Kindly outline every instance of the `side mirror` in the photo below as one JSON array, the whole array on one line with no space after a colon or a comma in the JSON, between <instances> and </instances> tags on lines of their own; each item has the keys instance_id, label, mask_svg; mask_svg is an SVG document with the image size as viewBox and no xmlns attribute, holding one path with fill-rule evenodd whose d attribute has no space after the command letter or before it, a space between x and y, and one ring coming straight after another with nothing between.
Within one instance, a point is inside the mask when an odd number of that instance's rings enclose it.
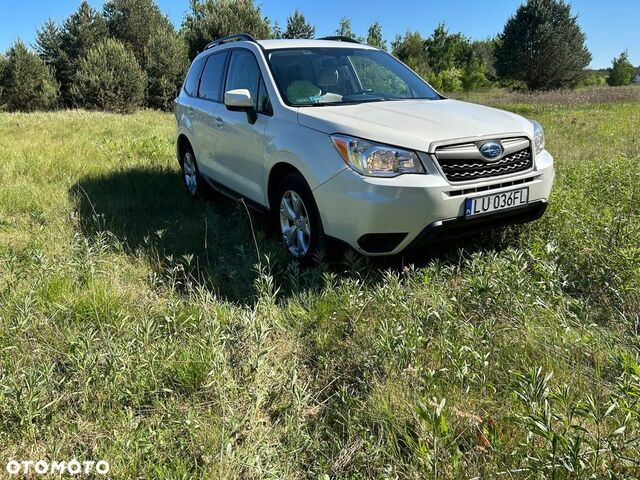
<instances>
[{"instance_id":1,"label":"side mirror","mask_svg":"<svg viewBox=\"0 0 640 480\"><path fill-rule=\"evenodd\" d=\"M225 92L224 97L224 103L228 110L233 111L245 111L247 115L247 118L250 124L254 124L257 119L254 102L248 89L233 89Z\"/></svg>"},{"instance_id":2,"label":"side mirror","mask_svg":"<svg viewBox=\"0 0 640 480\"><path fill-rule=\"evenodd\" d=\"M254 104L250 93L248 89L235 89L226 91L224 97L224 102L229 110L238 110L240 111L245 110L248 108L252 108Z\"/></svg>"}]
</instances>

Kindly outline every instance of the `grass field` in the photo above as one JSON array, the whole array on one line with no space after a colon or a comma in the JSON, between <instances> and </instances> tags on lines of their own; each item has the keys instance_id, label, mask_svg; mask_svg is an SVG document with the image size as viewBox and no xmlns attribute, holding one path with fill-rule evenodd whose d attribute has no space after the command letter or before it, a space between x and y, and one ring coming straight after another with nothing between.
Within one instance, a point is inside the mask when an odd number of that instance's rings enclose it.
<instances>
[{"instance_id":1,"label":"grass field","mask_svg":"<svg viewBox=\"0 0 640 480\"><path fill-rule=\"evenodd\" d=\"M305 270L289 262L260 216L251 213L258 240L254 244L249 216L242 206L218 196L208 204L191 201L182 189L174 154L174 122L170 114L146 112L123 116L78 111L0 115L0 478L7 460L108 460L111 478L333 479L508 478L640 478L640 103L623 96L614 101L514 103L503 106L541 122L547 130L547 147L556 158L557 181L546 216L533 224L422 252L409 258L371 261L349 253L340 261Z\"/></svg>"}]
</instances>

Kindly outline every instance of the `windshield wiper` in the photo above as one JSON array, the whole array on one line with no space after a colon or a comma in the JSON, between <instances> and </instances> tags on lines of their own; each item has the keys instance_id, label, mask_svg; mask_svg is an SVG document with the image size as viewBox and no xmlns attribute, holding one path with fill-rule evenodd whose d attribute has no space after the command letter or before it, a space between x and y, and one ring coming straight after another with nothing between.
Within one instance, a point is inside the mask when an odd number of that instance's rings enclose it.
<instances>
[{"instance_id":1,"label":"windshield wiper","mask_svg":"<svg viewBox=\"0 0 640 480\"><path fill-rule=\"evenodd\" d=\"M309 106L313 107L322 106L351 105L363 103L369 103L386 101L391 99L385 98L364 98L359 100L340 101L330 102L322 102L310 104L302 104L297 106Z\"/></svg>"}]
</instances>

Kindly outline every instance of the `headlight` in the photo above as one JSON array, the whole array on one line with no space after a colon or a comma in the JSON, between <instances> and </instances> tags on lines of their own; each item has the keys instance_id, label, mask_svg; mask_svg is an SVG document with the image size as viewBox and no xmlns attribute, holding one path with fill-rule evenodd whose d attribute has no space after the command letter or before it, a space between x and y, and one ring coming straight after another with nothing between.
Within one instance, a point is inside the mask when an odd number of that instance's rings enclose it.
<instances>
[{"instance_id":1,"label":"headlight","mask_svg":"<svg viewBox=\"0 0 640 480\"><path fill-rule=\"evenodd\" d=\"M530 120L534 127L534 142L536 153L538 154L544 150L545 146L545 141L544 132L542 126L538 122L534 120Z\"/></svg>"},{"instance_id":2,"label":"headlight","mask_svg":"<svg viewBox=\"0 0 640 480\"><path fill-rule=\"evenodd\" d=\"M331 139L344 161L357 172L368 176L391 177L406 173L425 173L424 168L415 152L401 149L391 146L376 144L357 138L341 135L332 135Z\"/></svg>"}]
</instances>

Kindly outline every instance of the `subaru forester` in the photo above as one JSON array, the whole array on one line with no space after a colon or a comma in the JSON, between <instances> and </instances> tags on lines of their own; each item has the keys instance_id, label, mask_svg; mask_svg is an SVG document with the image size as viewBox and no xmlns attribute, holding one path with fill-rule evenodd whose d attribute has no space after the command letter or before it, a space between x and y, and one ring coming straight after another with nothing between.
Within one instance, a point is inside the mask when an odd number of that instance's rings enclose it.
<instances>
[{"instance_id":1,"label":"subaru forester","mask_svg":"<svg viewBox=\"0 0 640 480\"><path fill-rule=\"evenodd\" d=\"M554 179L553 158L545 149L544 133L539 123L505 111L446 98L404 64L385 51L341 37L312 40L256 40L244 33L214 40L193 60L176 102L177 154L188 193L201 198L212 188L245 201L250 205L270 213L291 256L303 260L311 258L327 239L337 239L365 255L393 255L405 250L499 226L526 222L539 218L545 210Z\"/></svg>"}]
</instances>

